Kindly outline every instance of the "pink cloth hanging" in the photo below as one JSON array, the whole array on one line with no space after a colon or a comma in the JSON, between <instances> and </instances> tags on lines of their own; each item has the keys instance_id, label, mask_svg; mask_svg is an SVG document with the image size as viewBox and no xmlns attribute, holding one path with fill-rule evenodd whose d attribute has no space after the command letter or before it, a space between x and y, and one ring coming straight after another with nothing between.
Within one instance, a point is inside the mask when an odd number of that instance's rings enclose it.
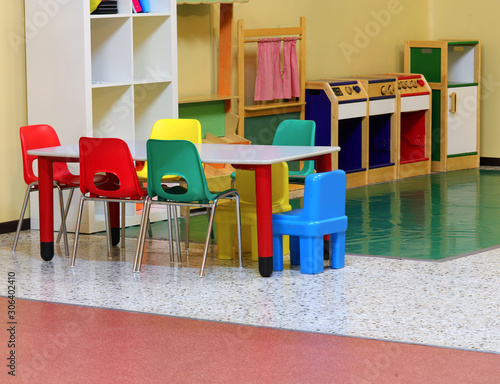
<instances>
[{"instance_id":1,"label":"pink cloth hanging","mask_svg":"<svg viewBox=\"0 0 500 384\"><path fill-rule=\"evenodd\" d=\"M281 40L280 38L272 38L270 39L260 39L258 43L258 60L254 99L256 101L263 101L283 98L283 90L281 72L280 54Z\"/></svg>"},{"instance_id":2,"label":"pink cloth hanging","mask_svg":"<svg viewBox=\"0 0 500 384\"><path fill-rule=\"evenodd\" d=\"M296 47L297 37L284 38L283 49L283 99L289 99L293 97L300 97L300 89L299 76L297 56Z\"/></svg>"}]
</instances>

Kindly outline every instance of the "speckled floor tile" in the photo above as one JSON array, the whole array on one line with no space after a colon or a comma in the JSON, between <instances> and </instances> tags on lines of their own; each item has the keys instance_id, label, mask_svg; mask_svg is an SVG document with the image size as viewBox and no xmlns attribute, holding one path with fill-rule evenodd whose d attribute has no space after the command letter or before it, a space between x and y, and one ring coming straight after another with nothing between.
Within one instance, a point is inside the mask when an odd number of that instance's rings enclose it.
<instances>
[{"instance_id":1,"label":"speckled floor tile","mask_svg":"<svg viewBox=\"0 0 500 384\"><path fill-rule=\"evenodd\" d=\"M56 255L52 261L44 263L39 256L38 231L23 231L16 254L11 252L13 234L0 235L0 276L7 278L7 272L16 272L16 297L45 301L134 311L208 320L413 343L500 353L500 250L496 249L474 255L441 262L431 262L346 255L346 267L340 270L325 269L324 273L316 275L304 275L294 268L275 273L269 278L260 277L255 263L245 257L243 269L238 269L236 261L218 261L212 254L205 278L199 278L198 273L201 257L201 245L191 245L189 258L181 264L170 263L166 243L159 240L147 240L147 261L139 275L132 272L135 239L127 239L125 252L116 246L109 261L106 254L105 237L81 235L75 268L68 268L60 245L56 247ZM0 295L6 296L7 283L0 284Z\"/></svg>"}]
</instances>

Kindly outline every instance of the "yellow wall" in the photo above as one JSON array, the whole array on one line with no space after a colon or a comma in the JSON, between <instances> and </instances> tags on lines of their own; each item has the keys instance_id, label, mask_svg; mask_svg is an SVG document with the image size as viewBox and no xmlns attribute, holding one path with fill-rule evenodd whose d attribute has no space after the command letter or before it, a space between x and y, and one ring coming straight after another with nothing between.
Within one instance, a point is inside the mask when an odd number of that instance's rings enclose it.
<instances>
[{"instance_id":1,"label":"yellow wall","mask_svg":"<svg viewBox=\"0 0 500 384\"><path fill-rule=\"evenodd\" d=\"M0 15L0 82L1 86L0 107L0 176L2 180L2 185L0 189L0 223L18 219L26 187L22 175L22 163L20 154L19 133L19 127L26 123L26 90L25 57L24 45L22 44L24 33L24 2L17 0L3 0Z\"/></svg>"},{"instance_id":2,"label":"yellow wall","mask_svg":"<svg viewBox=\"0 0 500 384\"><path fill-rule=\"evenodd\" d=\"M430 28L427 17L414 17L428 14L427 2L404 0L358 0L354 2L335 2L327 0L311 2L295 1L292 7L290 0L252 0L248 3L235 3L234 8L234 21L244 18L246 28L257 28L298 26L300 16L305 16L307 25L307 78L312 79L328 76L338 76L399 71L403 70L403 44L405 39L428 39ZM185 5L178 7L179 43L178 49L179 59L179 82L180 96L215 93L217 84L207 80L207 75L214 74L212 78L216 76L216 58L217 41L214 37L218 26L217 7L203 6L197 11L198 6Z\"/></svg>"},{"instance_id":3,"label":"yellow wall","mask_svg":"<svg viewBox=\"0 0 500 384\"><path fill-rule=\"evenodd\" d=\"M216 31L218 27L218 19L214 20L213 6L209 5L182 5L177 7L178 15L178 45L179 67L178 72L179 90L180 96L194 96L202 94L212 94L216 93L217 81L217 53L215 48L217 43L216 38Z\"/></svg>"},{"instance_id":4,"label":"yellow wall","mask_svg":"<svg viewBox=\"0 0 500 384\"><path fill-rule=\"evenodd\" d=\"M500 149L495 143L500 143L500 135L495 126L500 109L495 107L499 97L500 69L497 65L500 49L496 43L495 16L500 12L500 3L490 0L475 2L460 0L419 1L415 0L367 0L345 1L317 0L313 1L290 0L252 0L248 3L234 4L234 19L244 18L247 28L281 27L298 25L300 15L307 18L307 79L313 79L328 76L343 76L403 70L403 40L419 40L444 38L479 39L483 44L482 98L482 157L500 157ZM24 2L19 0L2 0L3 9L0 15L0 78L2 86L0 130L2 139L0 143L0 169L3 185L0 191L0 222L17 220L25 189L22 173L18 133L19 126L26 124L25 58L23 48L18 39L22 38L24 26ZM216 6L178 6L179 46L179 87L181 96L189 96L216 92L217 38L216 34L218 18Z\"/></svg>"},{"instance_id":5,"label":"yellow wall","mask_svg":"<svg viewBox=\"0 0 500 384\"><path fill-rule=\"evenodd\" d=\"M235 19L243 18L247 28L298 26L299 16L305 16L307 25L307 49L306 76L308 80L326 76L340 76L357 74L382 73L389 71L402 70L403 62L402 56L404 39L422 39L428 37L429 26L426 17L416 18L415 14L425 15L428 11L427 2L402 0L310 1L294 1L292 6L290 0L252 0L248 3L235 6Z\"/></svg>"},{"instance_id":6,"label":"yellow wall","mask_svg":"<svg viewBox=\"0 0 500 384\"><path fill-rule=\"evenodd\" d=\"M498 43L498 15L500 11L500 3L494 0L473 1L459 0L442 0L433 2L431 10L434 20L431 35L431 39L472 39L481 41L482 49L481 94L481 142L481 157L500 158L500 131L497 127L500 117L500 74L500 47Z\"/></svg>"}]
</instances>

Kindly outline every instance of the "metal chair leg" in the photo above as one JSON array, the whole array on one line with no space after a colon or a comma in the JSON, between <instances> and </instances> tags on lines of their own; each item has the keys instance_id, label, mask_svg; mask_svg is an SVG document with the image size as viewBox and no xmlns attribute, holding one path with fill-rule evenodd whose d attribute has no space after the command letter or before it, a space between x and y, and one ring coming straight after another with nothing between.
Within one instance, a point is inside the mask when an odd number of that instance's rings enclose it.
<instances>
[{"instance_id":1,"label":"metal chair leg","mask_svg":"<svg viewBox=\"0 0 500 384\"><path fill-rule=\"evenodd\" d=\"M78 242L81 223L82 214L85 198L83 194L80 199L78 212L77 219L75 234L74 245L72 254L69 265L70 267L74 267L75 263Z\"/></svg>"},{"instance_id":2,"label":"metal chair leg","mask_svg":"<svg viewBox=\"0 0 500 384\"><path fill-rule=\"evenodd\" d=\"M143 211L141 219L141 224L139 234L137 241L136 252L133 267L133 272L140 272L142 264L144 250L144 246L146 234L146 228L149 222L149 216L151 203L151 199L147 198L143 205Z\"/></svg>"},{"instance_id":3,"label":"metal chair leg","mask_svg":"<svg viewBox=\"0 0 500 384\"><path fill-rule=\"evenodd\" d=\"M74 191L75 188L71 188L70 191L67 202L66 201L65 212L65 221L67 221L67 218L70 205L73 197ZM56 243L59 243L61 238L62 232L62 220L61 223L58 233L56 241Z\"/></svg>"},{"instance_id":4,"label":"metal chair leg","mask_svg":"<svg viewBox=\"0 0 500 384\"><path fill-rule=\"evenodd\" d=\"M238 248L239 263L239 267L241 268L243 267L242 256L242 249L241 228L241 218L240 203L240 199L238 194L235 195L236 207L237 227Z\"/></svg>"},{"instance_id":5,"label":"metal chair leg","mask_svg":"<svg viewBox=\"0 0 500 384\"><path fill-rule=\"evenodd\" d=\"M104 201L105 206L104 210L105 218L106 234L107 242L107 247L108 257L111 257L111 242L112 244L111 233L110 222L109 215L110 217L109 209L109 205L108 201Z\"/></svg>"},{"instance_id":6,"label":"metal chair leg","mask_svg":"<svg viewBox=\"0 0 500 384\"><path fill-rule=\"evenodd\" d=\"M181 252L179 235L178 220L177 211L177 207L174 205L172 205L171 208L173 212L174 223L174 227L176 238L177 258L177 262L182 262Z\"/></svg>"},{"instance_id":7,"label":"metal chair leg","mask_svg":"<svg viewBox=\"0 0 500 384\"><path fill-rule=\"evenodd\" d=\"M65 210L63 197L63 193L61 188L58 184L57 187L59 195L60 205L61 224L63 232L65 253L66 257L70 257L69 256L68 242L66 229Z\"/></svg>"},{"instance_id":8,"label":"metal chair leg","mask_svg":"<svg viewBox=\"0 0 500 384\"><path fill-rule=\"evenodd\" d=\"M152 238L153 236L152 228L151 226L151 222L149 218L149 215L148 217L147 226L149 237Z\"/></svg>"},{"instance_id":9,"label":"metal chair leg","mask_svg":"<svg viewBox=\"0 0 500 384\"><path fill-rule=\"evenodd\" d=\"M169 243L170 261L172 262L174 261L173 250L173 240L172 231L171 210L170 205L168 205L166 206L167 212L168 227L169 237Z\"/></svg>"},{"instance_id":10,"label":"metal chair leg","mask_svg":"<svg viewBox=\"0 0 500 384\"><path fill-rule=\"evenodd\" d=\"M211 241L214 241L215 239L215 235L213 231L211 233ZM207 208L207 217L209 220L210 214L211 209L209 208Z\"/></svg>"},{"instance_id":11,"label":"metal chair leg","mask_svg":"<svg viewBox=\"0 0 500 384\"><path fill-rule=\"evenodd\" d=\"M189 237L190 219L190 207L187 207L186 219L185 228L185 244L186 252L189 248Z\"/></svg>"},{"instance_id":12,"label":"metal chair leg","mask_svg":"<svg viewBox=\"0 0 500 384\"><path fill-rule=\"evenodd\" d=\"M22 221L23 221L27 205L32 187L37 184L36 182L32 183L27 187L24 200L23 205L17 227L16 233L12 250L14 252L16 249L21 229L22 225Z\"/></svg>"},{"instance_id":13,"label":"metal chair leg","mask_svg":"<svg viewBox=\"0 0 500 384\"><path fill-rule=\"evenodd\" d=\"M126 210L125 203L123 202L120 203L121 207L121 248L125 248L125 235L126 217Z\"/></svg>"},{"instance_id":14,"label":"metal chair leg","mask_svg":"<svg viewBox=\"0 0 500 384\"><path fill-rule=\"evenodd\" d=\"M199 277L204 277L204 272L207 258L211 235L214 219L217 201L215 201L213 206L212 206L209 219L209 223L208 230L205 243L205 248L201 267L200 268L200 272Z\"/></svg>"}]
</instances>

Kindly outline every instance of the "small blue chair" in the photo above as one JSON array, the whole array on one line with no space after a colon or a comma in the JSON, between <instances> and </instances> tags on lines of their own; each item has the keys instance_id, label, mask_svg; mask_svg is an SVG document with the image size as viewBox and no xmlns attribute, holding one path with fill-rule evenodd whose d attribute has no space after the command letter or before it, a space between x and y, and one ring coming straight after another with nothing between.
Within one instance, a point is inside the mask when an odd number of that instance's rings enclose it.
<instances>
[{"instance_id":1,"label":"small blue chair","mask_svg":"<svg viewBox=\"0 0 500 384\"><path fill-rule=\"evenodd\" d=\"M283 270L283 235L290 235L290 260L292 265L300 265L301 273L310 274L316 274L322 272L324 268L324 235L330 235L330 241L329 250L331 267L336 269L345 267L345 233L347 229L347 219L345 215L346 195L346 173L340 169L329 172L311 174L306 177L303 204L303 208L277 214L273 214L273 270L278 271Z\"/></svg>"}]
</instances>

